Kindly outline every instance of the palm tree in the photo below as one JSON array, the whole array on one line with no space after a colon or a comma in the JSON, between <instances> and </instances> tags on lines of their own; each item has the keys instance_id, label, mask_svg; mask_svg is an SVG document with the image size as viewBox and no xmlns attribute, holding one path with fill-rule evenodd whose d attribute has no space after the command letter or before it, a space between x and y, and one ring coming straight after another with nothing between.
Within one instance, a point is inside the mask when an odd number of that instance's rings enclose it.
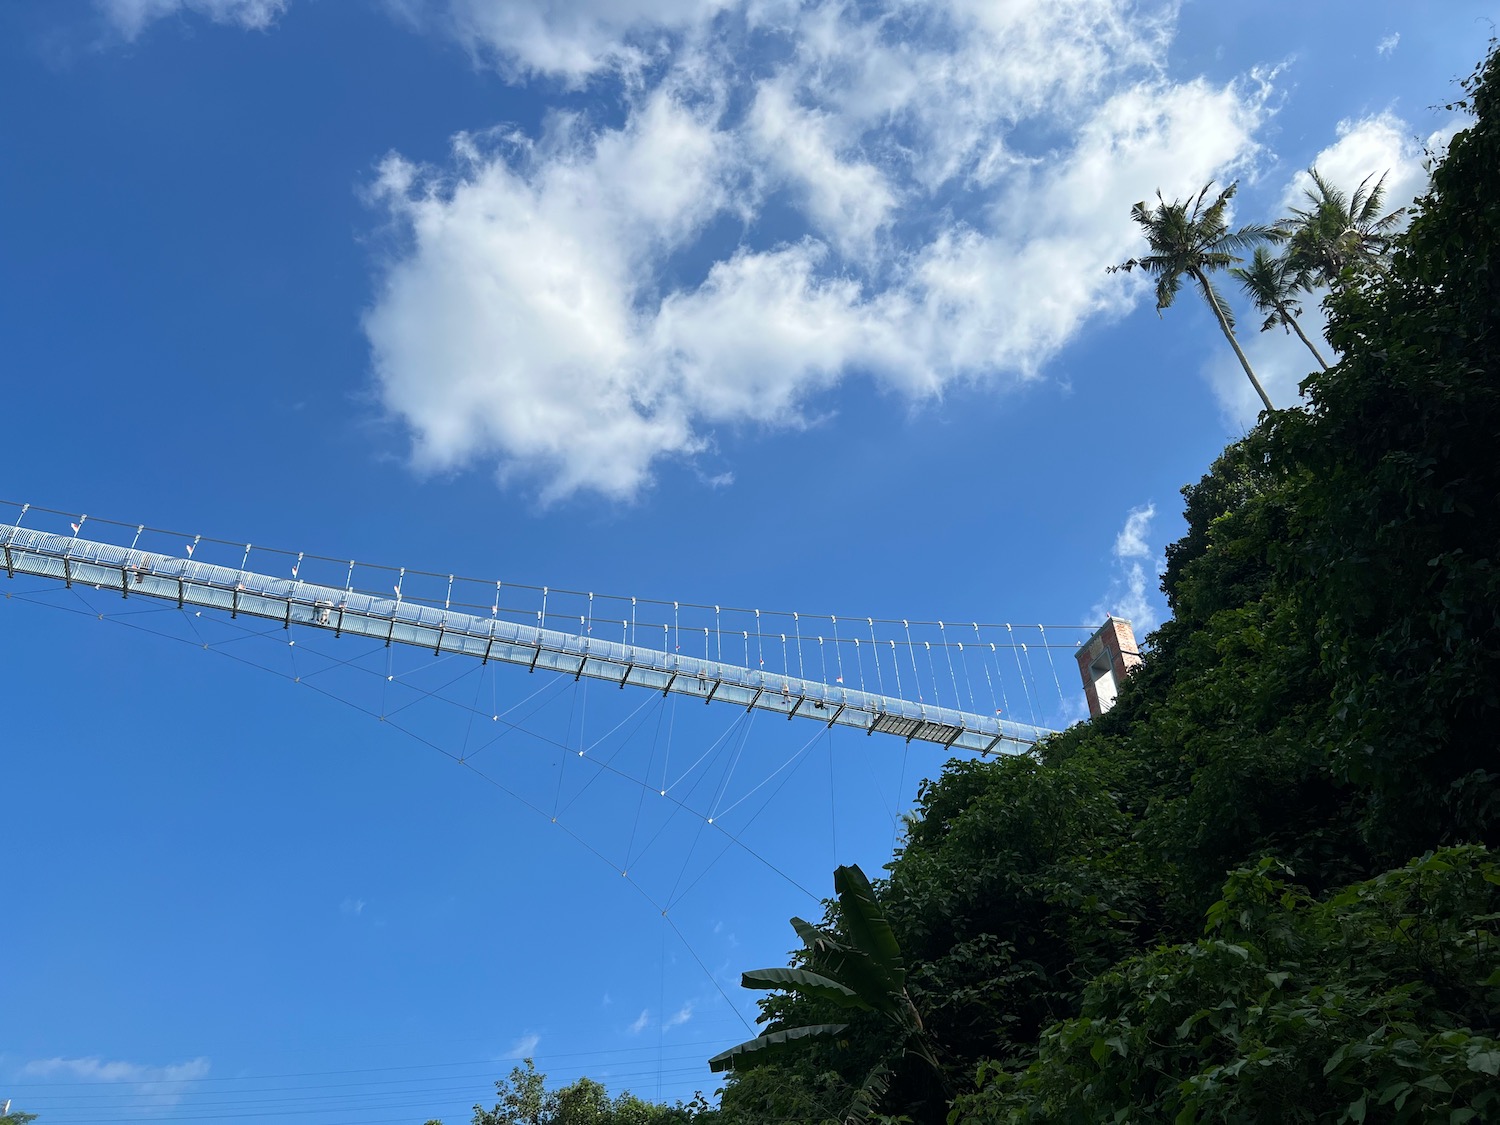
<instances>
[{"instance_id":1,"label":"palm tree","mask_svg":"<svg viewBox=\"0 0 1500 1125\"><path fill-rule=\"evenodd\" d=\"M1292 209L1292 216L1278 224L1278 230L1289 239L1288 255L1296 269L1329 288L1336 286L1344 269L1351 267L1364 271L1378 267L1390 243L1390 235L1406 212L1403 207L1382 216L1385 172L1371 188L1368 175L1350 197L1333 186L1313 167L1308 170L1315 187L1304 192L1311 206L1305 209Z\"/></svg>"},{"instance_id":2,"label":"palm tree","mask_svg":"<svg viewBox=\"0 0 1500 1125\"><path fill-rule=\"evenodd\" d=\"M1286 330L1294 331L1314 356L1325 371L1329 368L1327 362L1301 327L1297 318L1302 310L1296 295L1299 289L1310 289L1310 278L1305 271L1298 272L1289 256L1275 256L1265 246L1257 246L1247 267L1232 267L1228 272L1237 279L1258 310L1268 314L1261 331L1266 331L1279 324Z\"/></svg>"},{"instance_id":3,"label":"palm tree","mask_svg":"<svg viewBox=\"0 0 1500 1125\"><path fill-rule=\"evenodd\" d=\"M867 1121L890 1083L892 1065L903 1055L922 1059L949 1094L948 1083L937 1054L938 1049L906 988L906 971L900 948L885 913L869 881L858 866L840 866L833 875L848 944L796 917L790 921L806 945L802 963L816 965L818 971L801 968L771 968L742 973L743 988L778 989L847 1009L879 1014L893 1034L893 1048L871 1071L842 1117L846 1124ZM848 1024L814 1024L776 1030L726 1050L708 1060L713 1073L734 1069L740 1061L784 1051L803 1039L829 1037L839 1040Z\"/></svg>"},{"instance_id":4,"label":"palm tree","mask_svg":"<svg viewBox=\"0 0 1500 1125\"><path fill-rule=\"evenodd\" d=\"M1158 314L1173 303L1186 277L1192 281L1203 296L1240 363L1267 410L1275 409L1234 335L1232 312L1207 275L1212 271L1226 268L1243 259L1237 254L1276 234L1270 227L1249 224L1231 232L1224 217L1238 186L1232 183L1205 206L1204 201L1213 185L1211 181L1194 198L1167 202L1157 190L1159 206L1149 209L1143 201L1134 205L1131 214L1146 236L1152 253L1108 268L1108 272L1131 271L1139 267L1155 279Z\"/></svg>"}]
</instances>

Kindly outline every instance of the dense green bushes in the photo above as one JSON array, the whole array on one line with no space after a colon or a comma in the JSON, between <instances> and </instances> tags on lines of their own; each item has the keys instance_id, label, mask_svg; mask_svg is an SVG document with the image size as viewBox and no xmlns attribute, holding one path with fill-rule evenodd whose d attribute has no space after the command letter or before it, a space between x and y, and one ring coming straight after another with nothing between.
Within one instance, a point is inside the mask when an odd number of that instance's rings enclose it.
<instances>
[{"instance_id":1,"label":"dense green bushes","mask_svg":"<svg viewBox=\"0 0 1500 1125\"><path fill-rule=\"evenodd\" d=\"M994 1063L980 1067L980 1092L959 1098L954 1119L973 1122L1078 1121L1261 1122L1491 1120L1500 1110L1500 1044L1493 1022L1500 995L1496 937L1470 922L1500 920L1500 870L1481 847L1439 851L1317 903L1285 879L1274 860L1235 873L1210 910L1207 937L1133 958L1089 983L1079 1014L1044 1031L1034 1064L1017 1075Z\"/></svg>"}]
</instances>

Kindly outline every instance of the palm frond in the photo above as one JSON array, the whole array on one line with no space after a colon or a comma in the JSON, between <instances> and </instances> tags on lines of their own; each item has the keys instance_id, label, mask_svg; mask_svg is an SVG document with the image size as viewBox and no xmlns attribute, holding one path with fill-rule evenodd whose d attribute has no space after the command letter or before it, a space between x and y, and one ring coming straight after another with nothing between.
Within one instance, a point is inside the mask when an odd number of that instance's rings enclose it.
<instances>
[{"instance_id":1,"label":"palm frond","mask_svg":"<svg viewBox=\"0 0 1500 1125\"><path fill-rule=\"evenodd\" d=\"M1252 250L1261 243L1277 240L1281 237L1274 226L1262 224L1247 224L1235 230L1224 234L1216 241L1216 248L1226 251Z\"/></svg>"},{"instance_id":2,"label":"palm frond","mask_svg":"<svg viewBox=\"0 0 1500 1125\"><path fill-rule=\"evenodd\" d=\"M1296 275L1287 268L1288 258L1274 256L1265 246L1259 246L1255 251L1248 266L1231 268L1229 272L1238 281L1257 309L1268 314L1260 331L1266 331L1280 323L1287 332L1291 330L1289 319L1301 313L1301 307L1295 296L1298 286Z\"/></svg>"},{"instance_id":3,"label":"palm frond","mask_svg":"<svg viewBox=\"0 0 1500 1125\"><path fill-rule=\"evenodd\" d=\"M1389 233L1401 220L1406 210L1400 208L1385 215L1380 214L1384 202L1386 173L1364 177L1351 196L1336 188L1314 167L1308 170L1315 188L1303 190L1312 207L1292 210L1291 216L1276 225L1290 234L1288 256L1297 263L1309 288L1313 284L1336 285L1345 268L1380 269L1382 257L1389 248Z\"/></svg>"},{"instance_id":4,"label":"palm frond","mask_svg":"<svg viewBox=\"0 0 1500 1125\"><path fill-rule=\"evenodd\" d=\"M843 1125L863 1125L871 1119L889 1087L891 1078L891 1072L889 1067L883 1060L872 1069L854 1095L844 1117Z\"/></svg>"},{"instance_id":5,"label":"palm frond","mask_svg":"<svg viewBox=\"0 0 1500 1125\"><path fill-rule=\"evenodd\" d=\"M1183 273L1179 271L1168 274L1163 274L1158 281L1156 288L1156 308L1159 314L1174 303L1175 298L1181 288Z\"/></svg>"},{"instance_id":6,"label":"palm frond","mask_svg":"<svg viewBox=\"0 0 1500 1125\"><path fill-rule=\"evenodd\" d=\"M1154 209L1139 201L1131 208L1131 217L1145 235L1151 254L1110 267L1109 272L1131 272L1140 267L1156 279L1156 307L1159 315L1173 304L1186 276L1201 285L1202 294L1216 312L1217 318L1247 375L1268 410L1274 409L1232 332L1233 312L1208 277L1209 272L1232 267L1243 260L1243 251L1252 251L1263 242L1287 242L1294 238L1299 220L1286 220L1276 225L1248 224L1231 231L1228 224L1229 206L1237 191L1237 183L1232 183L1209 198L1215 184L1211 181L1191 197L1168 202L1159 188ZM1322 190L1332 190L1315 174L1314 183ZM1308 193L1316 205L1319 198Z\"/></svg>"}]
</instances>

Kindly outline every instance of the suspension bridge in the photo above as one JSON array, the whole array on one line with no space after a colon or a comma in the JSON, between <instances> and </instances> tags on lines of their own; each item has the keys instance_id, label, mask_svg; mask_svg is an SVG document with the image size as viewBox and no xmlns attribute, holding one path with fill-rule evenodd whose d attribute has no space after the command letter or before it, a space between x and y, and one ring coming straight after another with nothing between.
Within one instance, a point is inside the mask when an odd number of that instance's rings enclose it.
<instances>
[{"instance_id":1,"label":"suspension bridge","mask_svg":"<svg viewBox=\"0 0 1500 1125\"><path fill-rule=\"evenodd\" d=\"M633 597L387 566L0 502L0 553L6 609L73 614L139 631L134 638L103 631L85 666L114 668L130 645L174 642L252 667L323 697L306 709L278 694L267 731L313 721L330 699L372 724L365 736L322 738L317 755L303 754L303 738L254 742L254 769L273 790L290 776L356 853L375 856L349 863L366 885L392 898L403 876L377 870L391 827L366 823L359 798L328 801L329 794L398 791L384 809L411 807L422 841L401 838L401 855L434 855L469 902L545 894L535 873L565 870L568 893L546 899L546 946L567 947L569 932L595 933L600 905L640 900L650 914L610 916L610 954L592 982L657 1013L656 1079L697 1089L702 1057L754 1031L726 969L742 963L733 935L818 904L829 867L896 846L921 762L920 749L975 755L1024 753L1079 712L1075 657L1094 627L846 616ZM206 760L190 734L152 756L163 777L189 763L181 788L143 798L152 815L166 816L185 792L221 812L225 838L245 832L243 810L231 787L235 718ZM127 715L110 708L102 729L155 719L157 707L177 708L171 663L123 676ZM373 755L406 742L437 752L466 788L444 790L436 772L387 760L373 781L364 772ZM696 1005L695 1033L713 1037L684 1051L677 1071L661 1045L672 1043L670 1012ZM491 787L523 814L464 831L465 813L491 808L476 784ZM655 965L654 995L618 965ZM229 707L246 691L237 673L222 680ZM198 710L200 724L225 722L210 702ZM558 867L532 841L557 839ZM146 680L163 683L162 697L134 695ZM211 853L225 844L212 832L193 846ZM299 840L320 841L317 831L292 827ZM65 650L84 633L60 633Z\"/></svg>"},{"instance_id":2,"label":"suspension bridge","mask_svg":"<svg viewBox=\"0 0 1500 1125\"><path fill-rule=\"evenodd\" d=\"M558 674L784 716L982 754L1025 751L1052 732L1038 721L1046 679L1064 704L1054 649L1072 653L1091 626L1049 626L1064 642L1049 640L1048 626L855 618L674 602L479 579L280 550L98 519L22 504L0 503L0 549L8 578L23 575L177 606L278 622L283 628L371 638L380 642Z\"/></svg>"}]
</instances>

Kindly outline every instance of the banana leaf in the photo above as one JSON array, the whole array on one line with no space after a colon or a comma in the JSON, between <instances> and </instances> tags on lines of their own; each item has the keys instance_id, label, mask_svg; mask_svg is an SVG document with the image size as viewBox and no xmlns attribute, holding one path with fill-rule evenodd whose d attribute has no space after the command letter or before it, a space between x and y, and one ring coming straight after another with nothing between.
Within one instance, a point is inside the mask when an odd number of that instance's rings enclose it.
<instances>
[{"instance_id":1,"label":"banana leaf","mask_svg":"<svg viewBox=\"0 0 1500 1125\"><path fill-rule=\"evenodd\" d=\"M793 992L799 995L825 1000L841 1007L871 1010L873 1006L853 990L837 980L808 970L787 968L768 968L742 973L742 987L756 989L780 989Z\"/></svg>"},{"instance_id":2,"label":"banana leaf","mask_svg":"<svg viewBox=\"0 0 1500 1125\"><path fill-rule=\"evenodd\" d=\"M844 923L856 948L867 956L873 966L883 977L886 991L897 994L905 988L905 968L900 949L883 908L876 897L870 882L858 866L841 866L834 872L834 883L839 899Z\"/></svg>"},{"instance_id":3,"label":"banana leaf","mask_svg":"<svg viewBox=\"0 0 1500 1125\"><path fill-rule=\"evenodd\" d=\"M734 1069L737 1060L754 1056L756 1061L779 1054L799 1040L815 1037L835 1036L847 1029L848 1024L822 1024L785 1029L769 1033L740 1044L712 1057L708 1061L711 1071L717 1073Z\"/></svg>"}]
</instances>

